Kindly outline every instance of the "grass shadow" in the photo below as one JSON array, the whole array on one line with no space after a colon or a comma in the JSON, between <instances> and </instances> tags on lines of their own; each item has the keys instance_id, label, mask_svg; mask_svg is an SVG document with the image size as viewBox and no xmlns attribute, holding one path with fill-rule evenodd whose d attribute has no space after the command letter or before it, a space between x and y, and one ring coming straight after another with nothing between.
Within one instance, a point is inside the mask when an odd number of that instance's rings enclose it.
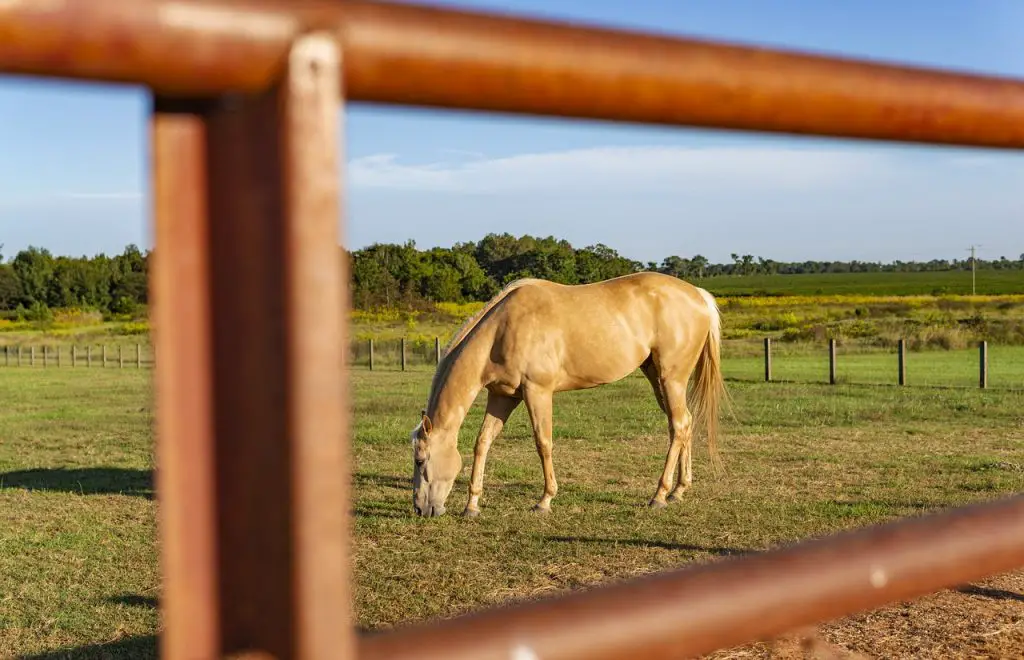
<instances>
[{"instance_id":1,"label":"grass shadow","mask_svg":"<svg viewBox=\"0 0 1024 660\"><path fill-rule=\"evenodd\" d=\"M132 607L137 607L155 609L159 608L159 601L156 597L144 596L137 594L124 594L122 595L110 597L105 600L110 603L124 605Z\"/></svg>"},{"instance_id":2,"label":"grass shadow","mask_svg":"<svg viewBox=\"0 0 1024 660\"><path fill-rule=\"evenodd\" d=\"M363 518L378 519L385 518L400 519L413 518L411 500L407 512L398 508L377 503L358 503L353 509L353 515L357 518Z\"/></svg>"},{"instance_id":3,"label":"grass shadow","mask_svg":"<svg viewBox=\"0 0 1024 660\"><path fill-rule=\"evenodd\" d=\"M140 660L158 657L158 638L154 635L127 638L112 642L61 649L28 656L22 656L23 660L110 660L125 659Z\"/></svg>"},{"instance_id":4,"label":"grass shadow","mask_svg":"<svg viewBox=\"0 0 1024 660\"><path fill-rule=\"evenodd\" d=\"M730 548L678 543L649 539L636 539L604 538L577 536L548 536L543 538L548 541L563 543L579 543L613 545L626 545L640 547L656 548L680 551L705 553L717 556L735 556L753 554L760 552L752 549Z\"/></svg>"},{"instance_id":5,"label":"grass shadow","mask_svg":"<svg viewBox=\"0 0 1024 660\"><path fill-rule=\"evenodd\" d=\"M357 472L352 475L352 484L356 486L367 487L373 486L385 488L390 488L402 490L408 490L412 488L412 475L405 477L367 473L361 472Z\"/></svg>"},{"instance_id":6,"label":"grass shadow","mask_svg":"<svg viewBox=\"0 0 1024 660\"><path fill-rule=\"evenodd\" d=\"M74 493L82 495L105 494L121 494L153 499L154 495L152 470L104 467L94 468L40 468L7 472L0 475L0 488L16 488Z\"/></svg>"},{"instance_id":7,"label":"grass shadow","mask_svg":"<svg viewBox=\"0 0 1024 660\"><path fill-rule=\"evenodd\" d=\"M959 587L955 590L964 594L981 596L989 599L1024 602L1024 594L1006 590L982 587L974 585L968 585Z\"/></svg>"}]
</instances>

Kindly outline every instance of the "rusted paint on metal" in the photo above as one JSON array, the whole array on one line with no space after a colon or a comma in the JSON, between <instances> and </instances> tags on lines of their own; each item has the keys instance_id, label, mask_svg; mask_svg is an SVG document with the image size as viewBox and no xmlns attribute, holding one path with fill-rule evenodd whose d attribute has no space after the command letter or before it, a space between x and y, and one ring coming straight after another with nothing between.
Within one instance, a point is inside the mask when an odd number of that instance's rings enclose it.
<instances>
[{"instance_id":1,"label":"rusted paint on metal","mask_svg":"<svg viewBox=\"0 0 1024 660\"><path fill-rule=\"evenodd\" d=\"M253 0L244 4L225 0L67 0L60 2L0 2L0 71L142 83L166 95L266 90L280 73L291 40L304 28L332 30L343 41L348 100L660 124L1009 148L1024 148L1024 81L599 28L419 6L354 0Z\"/></svg>"},{"instance_id":2,"label":"rusted paint on metal","mask_svg":"<svg viewBox=\"0 0 1024 660\"><path fill-rule=\"evenodd\" d=\"M167 565L165 608L179 614L164 635L164 658L214 657L233 652L260 652L283 658L351 657L355 638L349 625L347 405L342 348L346 342L343 256L339 245L340 177L338 160L340 64L336 42L321 35L299 38L288 59L282 83L261 94L220 97L202 104L198 117L180 118L172 101L160 100L157 125L198 122L186 158L169 166L176 172L195 167L201 178L173 187L182 197L164 196L156 253L190 251L196 258L165 262L157 304L176 286L178 306L201 307L189 338L206 349L196 353L183 341L165 344L161 331L179 321L165 302L155 340L162 351L159 372L192 374L190 379L165 375L164 398L173 402L201 396L205 407L160 409L161 420L176 414L207 431L193 440L184 436L189 427L173 426L157 439L162 452L188 467L189 447L201 457L212 455L212 485L191 493L181 475L158 492L161 503L187 502L202 515L215 510L215 529L187 524L162 527L164 542L191 560ZM188 234L178 241L158 242L181 220ZM164 148L158 168L177 155ZM173 282L166 269L177 263L179 280ZM185 588L198 580L203 588L193 595ZM204 655L212 643L217 654ZM199 394L182 391L195 385Z\"/></svg>"},{"instance_id":3,"label":"rusted paint on metal","mask_svg":"<svg viewBox=\"0 0 1024 660\"><path fill-rule=\"evenodd\" d=\"M286 276L287 349L290 353L286 397L291 416L288 436L292 447L295 481L293 494L296 517L292 531L295 554L296 600L292 608L298 624L298 658L350 658L355 656L355 636L351 628L349 563L349 393L345 367L348 342L348 277L339 234L341 167L343 160L341 109L341 52L332 35L321 33L302 36L296 41L288 61L282 134L285 167L283 260Z\"/></svg>"},{"instance_id":4,"label":"rusted paint on metal","mask_svg":"<svg viewBox=\"0 0 1024 660\"><path fill-rule=\"evenodd\" d=\"M159 501L160 550L163 579L161 644L164 658L215 657L219 647L216 527L216 491L211 367L213 359L210 331L211 321L209 230L206 204L205 127L202 104L172 104L157 100L151 124L154 249L150 285L155 363L156 455L155 485Z\"/></svg>"},{"instance_id":5,"label":"rusted paint on metal","mask_svg":"<svg viewBox=\"0 0 1024 660\"><path fill-rule=\"evenodd\" d=\"M543 660L598 660L639 657L684 658L783 633L794 628L921 595L1024 565L1024 494L1004 500L896 522L749 557L742 557L514 607L505 607L422 626L368 636L361 639L359 657L372 660L507 660L524 648Z\"/></svg>"},{"instance_id":6,"label":"rusted paint on metal","mask_svg":"<svg viewBox=\"0 0 1024 660\"><path fill-rule=\"evenodd\" d=\"M229 92L254 92L268 89L280 75L291 43L300 27L286 3L247 3L193 0L2 0L0 10L0 72L144 85L164 96L200 97Z\"/></svg>"}]
</instances>

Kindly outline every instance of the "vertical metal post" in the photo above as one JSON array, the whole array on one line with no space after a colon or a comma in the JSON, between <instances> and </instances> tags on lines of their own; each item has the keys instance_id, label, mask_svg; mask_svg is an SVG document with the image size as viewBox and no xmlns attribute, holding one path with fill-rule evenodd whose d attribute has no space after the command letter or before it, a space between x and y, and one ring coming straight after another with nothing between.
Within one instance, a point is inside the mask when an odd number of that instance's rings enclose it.
<instances>
[{"instance_id":1,"label":"vertical metal post","mask_svg":"<svg viewBox=\"0 0 1024 660\"><path fill-rule=\"evenodd\" d=\"M374 368L374 342L372 338L369 341L369 369L372 371Z\"/></svg>"},{"instance_id":2,"label":"vertical metal post","mask_svg":"<svg viewBox=\"0 0 1024 660\"><path fill-rule=\"evenodd\" d=\"M836 339L830 337L829 342L829 382L832 386L836 384Z\"/></svg>"},{"instance_id":3,"label":"vertical metal post","mask_svg":"<svg viewBox=\"0 0 1024 660\"><path fill-rule=\"evenodd\" d=\"M982 340L979 345L979 386L983 389L987 388L988 384L988 360L987 341Z\"/></svg>"},{"instance_id":4,"label":"vertical metal post","mask_svg":"<svg viewBox=\"0 0 1024 660\"><path fill-rule=\"evenodd\" d=\"M765 336L764 341L764 374L765 382L770 382L772 379L772 366L771 343L771 339Z\"/></svg>"},{"instance_id":5,"label":"vertical metal post","mask_svg":"<svg viewBox=\"0 0 1024 660\"><path fill-rule=\"evenodd\" d=\"M906 348L905 339L900 338L898 342L898 382L900 386L906 386Z\"/></svg>"},{"instance_id":6,"label":"vertical metal post","mask_svg":"<svg viewBox=\"0 0 1024 660\"><path fill-rule=\"evenodd\" d=\"M156 227L152 286L155 325L162 329L155 335L158 480L165 631L160 638L162 658L222 657L244 651L280 658L352 658L355 652L348 574L349 391L345 375L348 293L338 222L340 211L340 54L333 34L299 37L286 60L284 80L263 94L206 100L156 98L152 128Z\"/></svg>"},{"instance_id":7,"label":"vertical metal post","mask_svg":"<svg viewBox=\"0 0 1024 660\"><path fill-rule=\"evenodd\" d=\"M400 341L401 365L401 370L404 371L406 370L407 361L406 338L402 337Z\"/></svg>"}]
</instances>

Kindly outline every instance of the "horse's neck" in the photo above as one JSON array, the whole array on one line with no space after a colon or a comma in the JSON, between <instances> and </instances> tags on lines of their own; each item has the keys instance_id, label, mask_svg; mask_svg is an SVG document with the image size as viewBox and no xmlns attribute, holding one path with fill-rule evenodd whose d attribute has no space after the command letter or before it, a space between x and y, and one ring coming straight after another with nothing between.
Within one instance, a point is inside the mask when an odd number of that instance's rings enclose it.
<instances>
[{"instance_id":1,"label":"horse's neck","mask_svg":"<svg viewBox=\"0 0 1024 660\"><path fill-rule=\"evenodd\" d=\"M463 346L457 355L453 355L453 361L437 384L437 391L434 395L432 409L428 409L428 414L435 427L455 431L461 426L483 384L480 377L484 365L480 364L479 351L475 351L472 346Z\"/></svg>"}]
</instances>

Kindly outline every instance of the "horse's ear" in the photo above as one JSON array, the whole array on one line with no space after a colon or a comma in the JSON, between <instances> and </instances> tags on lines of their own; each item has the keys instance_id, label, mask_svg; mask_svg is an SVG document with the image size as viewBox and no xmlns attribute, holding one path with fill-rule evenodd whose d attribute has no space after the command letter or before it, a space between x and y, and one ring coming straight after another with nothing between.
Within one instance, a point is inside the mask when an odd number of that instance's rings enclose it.
<instances>
[{"instance_id":1,"label":"horse's ear","mask_svg":"<svg viewBox=\"0 0 1024 660\"><path fill-rule=\"evenodd\" d=\"M426 415L424 410L422 414L422 428L425 435L429 435L432 429L432 424L430 418Z\"/></svg>"}]
</instances>

